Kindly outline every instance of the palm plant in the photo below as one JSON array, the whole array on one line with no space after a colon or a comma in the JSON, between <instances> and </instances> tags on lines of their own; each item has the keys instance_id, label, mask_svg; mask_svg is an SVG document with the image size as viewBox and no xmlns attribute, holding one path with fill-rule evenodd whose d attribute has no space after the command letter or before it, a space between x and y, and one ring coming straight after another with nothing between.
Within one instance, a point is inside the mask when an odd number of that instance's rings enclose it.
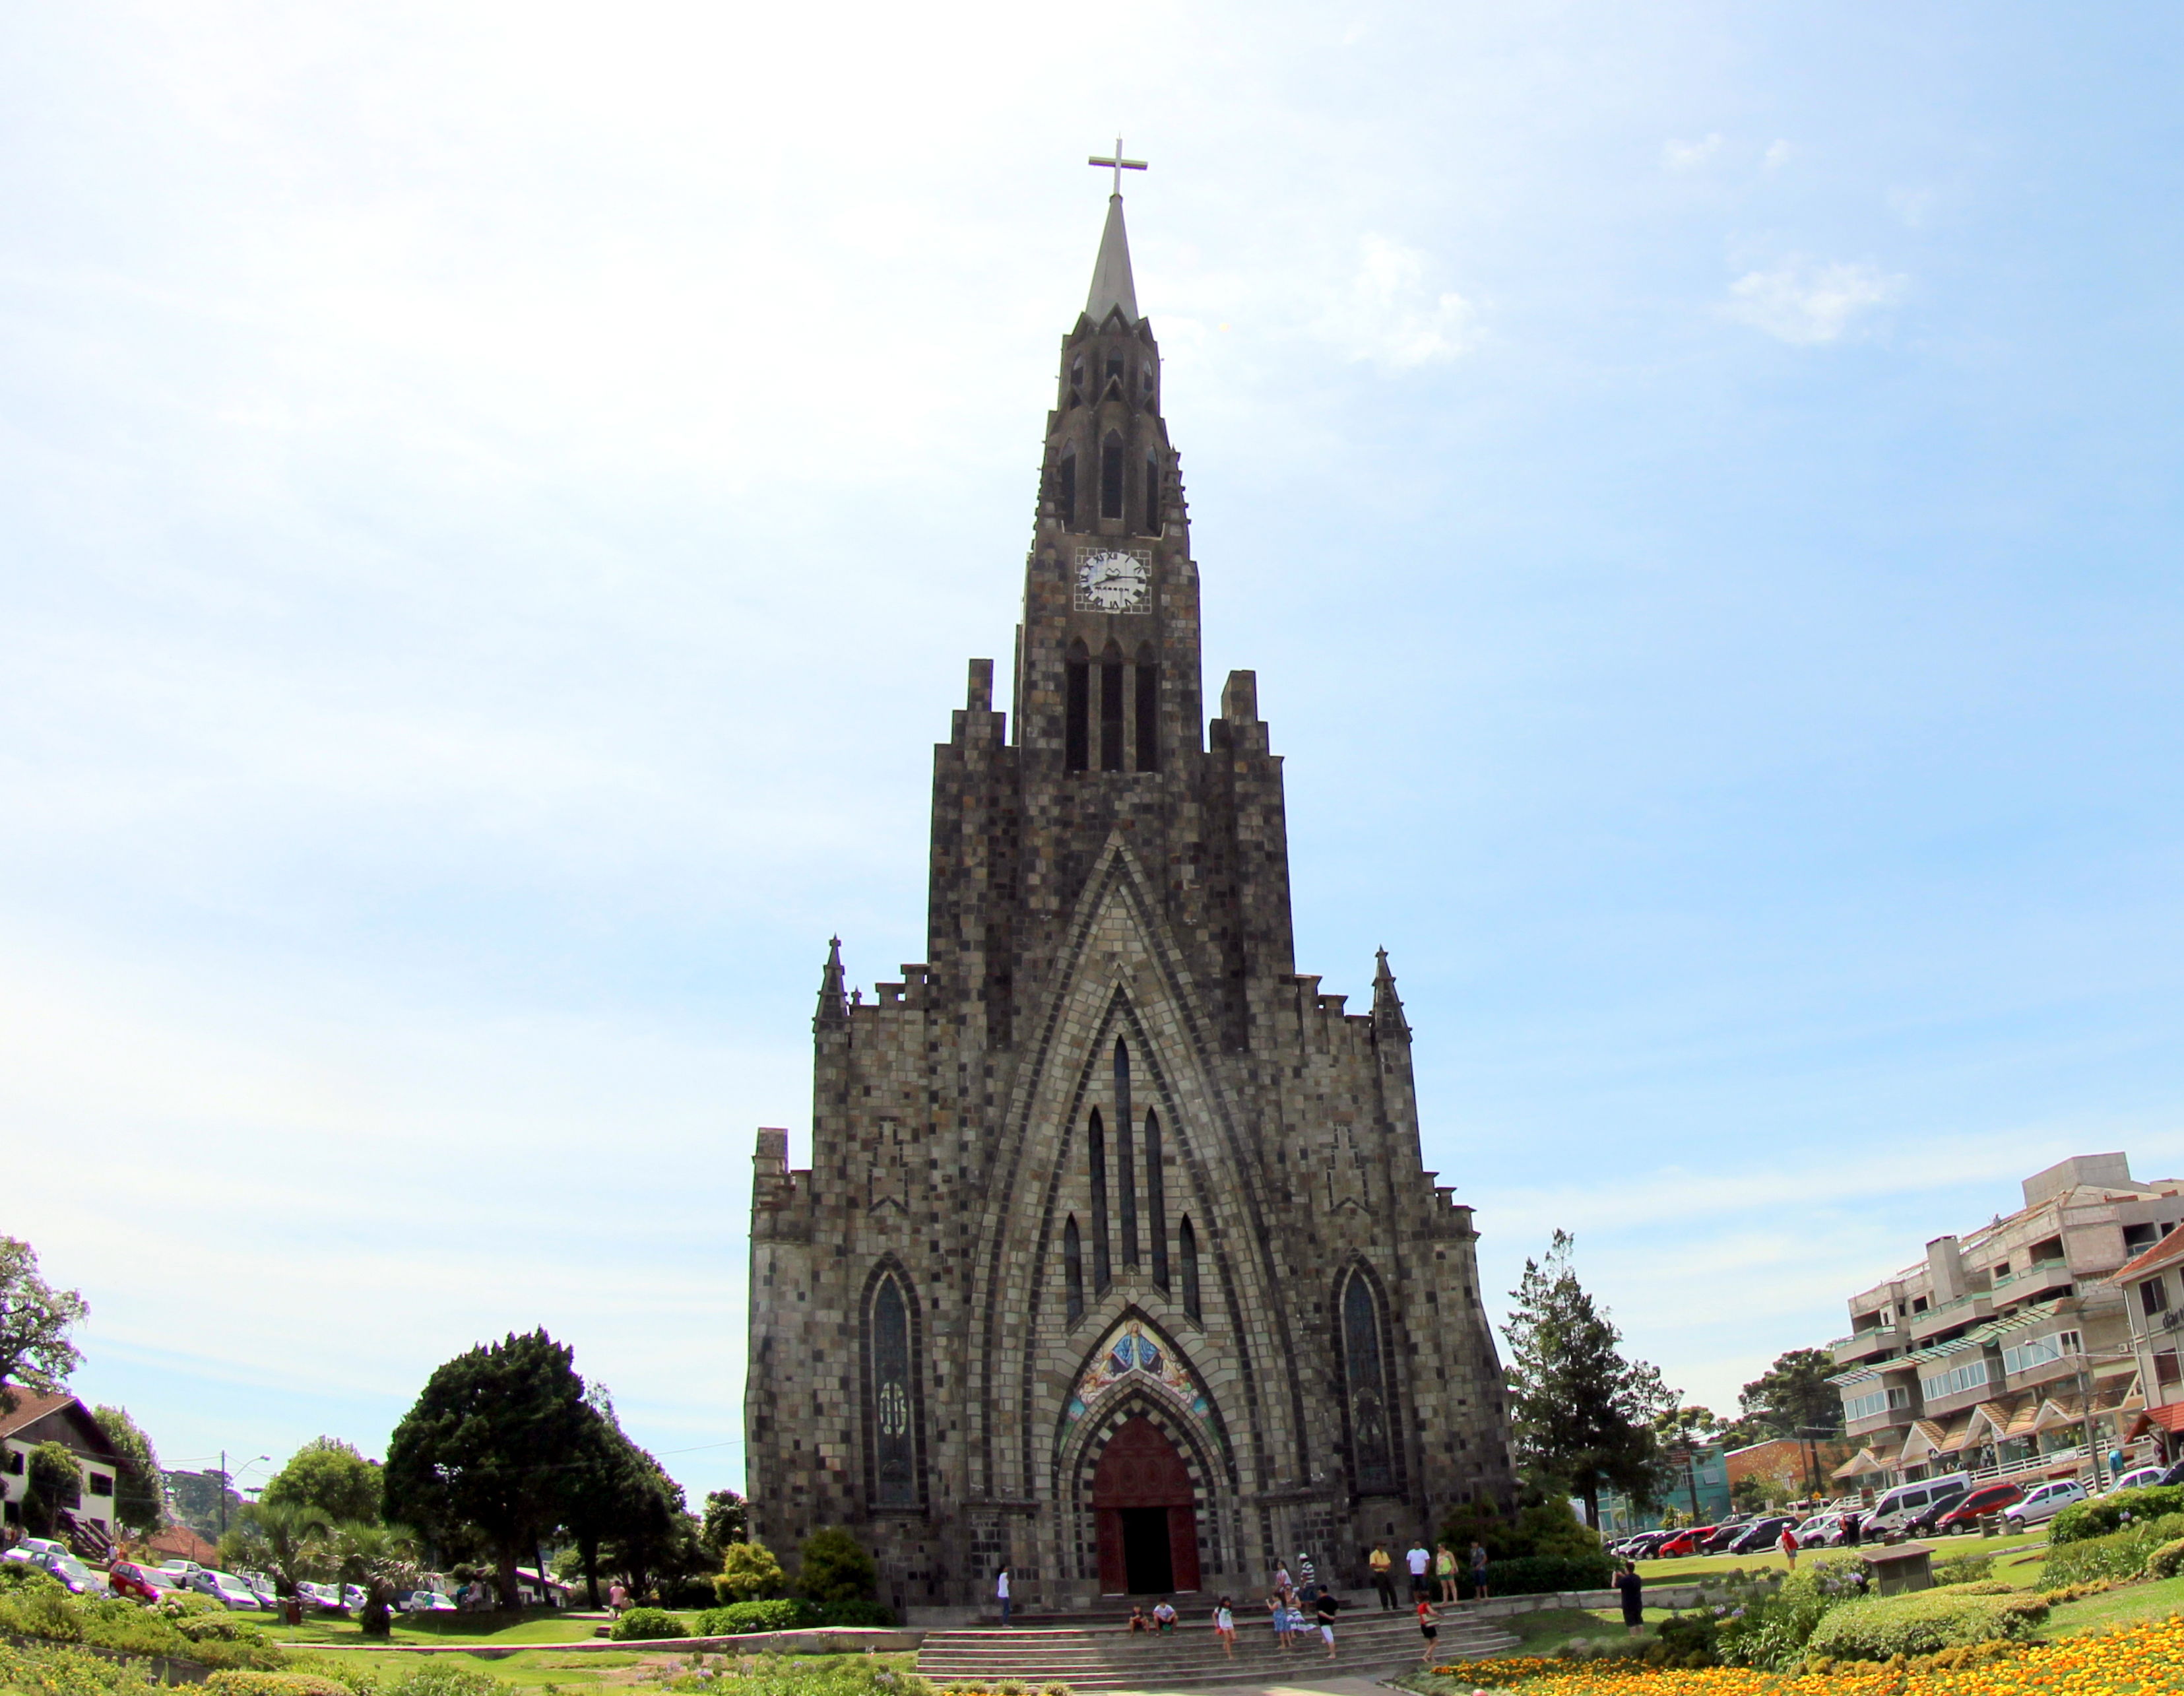
<instances>
[{"instance_id":1,"label":"palm plant","mask_svg":"<svg viewBox=\"0 0 2184 1696\"><path fill-rule=\"evenodd\" d=\"M422 1579L421 1552L415 1535L406 1527L349 1520L332 1526L328 1543L340 1581L362 1588L366 1598L362 1614L362 1629L366 1635L391 1635L389 1605L397 1589L414 1587Z\"/></svg>"},{"instance_id":2,"label":"palm plant","mask_svg":"<svg viewBox=\"0 0 2184 1696\"><path fill-rule=\"evenodd\" d=\"M331 1569L328 1541L332 1522L322 1510L308 1505L259 1502L245 1506L234 1526L220 1540L221 1558L232 1568L258 1570L272 1575L283 1595L293 1595L299 1582L320 1578Z\"/></svg>"}]
</instances>

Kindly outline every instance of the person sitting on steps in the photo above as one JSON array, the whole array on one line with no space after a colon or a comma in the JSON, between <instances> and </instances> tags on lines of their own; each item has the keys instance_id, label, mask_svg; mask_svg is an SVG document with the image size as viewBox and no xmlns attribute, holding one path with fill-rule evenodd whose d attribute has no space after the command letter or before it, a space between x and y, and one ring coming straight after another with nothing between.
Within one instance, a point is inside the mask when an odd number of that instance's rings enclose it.
<instances>
[{"instance_id":1,"label":"person sitting on steps","mask_svg":"<svg viewBox=\"0 0 2184 1696\"><path fill-rule=\"evenodd\" d=\"M1150 1626L1140 1604L1133 1604L1128 1624L1128 1631L1133 1634L1149 1632Z\"/></svg>"},{"instance_id":2,"label":"person sitting on steps","mask_svg":"<svg viewBox=\"0 0 2184 1696\"><path fill-rule=\"evenodd\" d=\"M1160 1603L1156 1605L1152 1616L1157 1632L1164 1634L1174 1630L1178 1621L1178 1615L1169 1598L1163 1597Z\"/></svg>"}]
</instances>

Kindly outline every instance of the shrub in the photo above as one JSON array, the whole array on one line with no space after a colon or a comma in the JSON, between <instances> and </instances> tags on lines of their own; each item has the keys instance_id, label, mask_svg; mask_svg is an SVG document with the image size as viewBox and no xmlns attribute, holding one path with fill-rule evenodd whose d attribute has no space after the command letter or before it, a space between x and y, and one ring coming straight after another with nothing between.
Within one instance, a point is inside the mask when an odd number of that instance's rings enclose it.
<instances>
[{"instance_id":1,"label":"shrub","mask_svg":"<svg viewBox=\"0 0 2184 1696\"><path fill-rule=\"evenodd\" d=\"M821 1603L869 1598L878 1583L877 1561L845 1528L825 1527L814 1532L802 1543L797 1588L809 1599Z\"/></svg>"},{"instance_id":2,"label":"shrub","mask_svg":"<svg viewBox=\"0 0 2184 1696\"><path fill-rule=\"evenodd\" d=\"M81 1612L70 1594L58 1583L48 1579L41 1586L26 1585L0 1595L0 1632L52 1641L75 1642L82 1636Z\"/></svg>"},{"instance_id":3,"label":"shrub","mask_svg":"<svg viewBox=\"0 0 2184 1696\"><path fill-rule=\"evenodd\" d=\"M1657 1630L1656 1642L1647 1649L1644 1657L1650 1665L1697 1669L1719 1664L1719 1624L1712 1615L1704 1614L1678 1614L1662 1622ZM1654 1660L1656 1652L1662 1659Z\"/></svg>"},{"instance_id":4,"label":"shrub","mask_svg":"<svg viewBox=\"0 0 2184 1696\"><path fill-rule=\"evenodd\" d=\"M1865 1595L1869 1577L1862 1562L1815 1560L1769 1593L1750 1595L1719 1627L1717 1654L1728 1665L1778 1670L1786 1669L1802 1656L1812 1635L1829 1611Z\"/></svg>"},{"instance_id":5,"label":"shrub","mask_svg":"<svg viewBox=\"0 0 2184 1696\"><path fill-rule=\"evenodd\" d=\"M337 1681L304 1672L229 1670L213 1672L205 1680L202 1688L210 1696L353 1696L349 1687Z\"/></svg>"},{"instance_id":6,"label":"shrub","mask_svg":"<svg viewBox=\"0 0 2184 1696\"><path fill-rule=\"evenodd\" d=\"M503 1680L473 1665L458 1664L467 1658L445 1654L416 1657L422 1663L381 1692L381 1696L509 1696L510 1688Z\"/></svg>"},{"instance_id":7,"label":"shrub","mask_svg":"<svg viewBox=\"0 0 2184 1696\"><path fill-rule=\"evenodd\" d=\"M2164 1543L2184 1536L2184 1515L2171 1514L2099 1536L2075 1541L2051 1549L2042 1570L2043 1582L2052 1585L2066 1585L2092 1581L2135 1578L2141 1574L2152 1554Z\"/></svg>"},{"instance_id":8,"label":"shrub","mask_svg":"<svg viewBox=\"0 0 2184 1696\"><path fill-rule=\"evenodd\" d=\"M2065 1508L2050 1523L2048 1539L2052 1548L2105 1536L2128 1524L2184 1513L2184 1486L2156 1486L2115 1492Z\"/></svg>"},{"instance_id":9,"label":"shrub","mask_svg":"<svg viewBox=\"0 0 2184 1696\"><path fill-rule=\"evenodd\" d=\"M724 1552L722 1571L711 1581L720 1602L729 1604L782 1595L787 1586L786 1575L774 1554L762 1543L749 1543L730 1545Z\"/></svg>"},{"instance_id":10,"label":"shrub","mask_svg":"<svg viewBox=\"0 0 2184 1696\"><path fill-rule=\"evenodd\" d=\"M160 1696L160 1688L150 1681L141 1664L114 1661L71 1649L42 1645L14 1646L0 1643L0 1688L13 1692L36 1692L40 1696Z\"/></svg>"},{"instance_id":11,"label":"shrub","mask_svg":"<svg viewBox=\"0 0 2184 1696\"><path fill-rule=\"evenodd\" d=\"M621 1641L654 1640L678 1637L687 1634L683 1623L679 1617L661 1609L649 1607L638 1607L628 1610L615 1622L610 1633L613 1639Z\"/></svg>"},{"instance_id":12,"label":"shrub","mask_svg":"<svg viewBox=\"0 0 2184 1696\"><path fill-rule=\"evenodd\" d=\"M2003 1639L2023 1640L2046 1615L2047 1604L2030 1596L1975 1594L1954 1587L1860 1599L1832 1610L1814 1631L1808 1645L1812 1655L1836 1660L1886 1660L1894 1656L1931 1654L1946 1649Z\"/></svg>"},{"instance_id":13,"label":"shrub","mask_svg":"<svg viewBox=\"0 0 2184 1696\"><path fill-rule=\"evenodd\" d=\"M1991 1578L1994 1558L1992 1554L1966 1554L1934 1561L1931 1566L1931 1574L1936 1586L1947 1586L1986 1580Z\"/></svg>"},{"instance_id":14,"label":"shrub","mask_svg":"<svg viewBox=\"0 0 2184 1696\"><path fill-rule=\"evenodd\" d=\"M2143 1572L2148 1579L2159 1580L2176 1576L2184 1567L2184 1537L2165 1542L2156 1548L2148 1558Z\"/></svg>"},{"instance_id":15,"label":"shrub","mask_svg":"<svg viewBox=\"0 0 2184 1696\"><path fill-rule=\"evenodd\" d=\"M1607 1588L1612 1583L1615 1567L1606 1555L1596 1552L1590 1555L1531 1555L1490 1562L1485 1576L1490 1593L1503 1596ZM1468 1573L1462 1575L1463 1587L1468 1594L1469 1588Z\"/></svg>"},{"instance_id":16,"label":"shrub","mask_svg":"<svg viewBox=\"0 0 2184 1696\"><path fill-rule=\"evenodd\" d=\"M898 1622L892 1609L877 1601L861 1598L848 1598L827 1602L818 1605L816 1624L824 1626L849 1627L891 1627Z\"/></svg>"},{"instance_id":17,"label":"shrub","mask_svg":"<svg viewBox=\"0 0 2184 1696\"><path fill-rule=\"evenodd\" d=\"M705 1610L698 1618L698 1634L710 1637L800 1629L816 1623L817 1609L799 1598L747 1601Z\"/></svg>"}]
</instances>

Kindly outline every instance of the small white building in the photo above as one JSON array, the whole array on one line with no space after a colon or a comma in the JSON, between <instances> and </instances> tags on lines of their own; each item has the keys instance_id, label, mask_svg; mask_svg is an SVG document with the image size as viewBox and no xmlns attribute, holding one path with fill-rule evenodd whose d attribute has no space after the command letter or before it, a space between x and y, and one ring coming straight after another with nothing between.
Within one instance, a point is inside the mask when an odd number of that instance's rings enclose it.
<instances>
[{"instance_id":1,"label":"small white building","mask_svg":"<svg viewBox=\"0 0 2184 1696\"><path fill-rule=\"evenodd\" d=\"M12 1410L0 1413L0 1517L3 1517L10 1541L22 1531L22 1502L28 1487L29 1454L44 1442L58 1442L76 1455L80 1479L75 1501L64 1504L60 1531L84 1554L103 1554L116 1542L115 1492L130 1464L86 1408L69 1392L42 1395L11 1384L5 1388L14 1402Z\"/></svg>"}]
</instances>

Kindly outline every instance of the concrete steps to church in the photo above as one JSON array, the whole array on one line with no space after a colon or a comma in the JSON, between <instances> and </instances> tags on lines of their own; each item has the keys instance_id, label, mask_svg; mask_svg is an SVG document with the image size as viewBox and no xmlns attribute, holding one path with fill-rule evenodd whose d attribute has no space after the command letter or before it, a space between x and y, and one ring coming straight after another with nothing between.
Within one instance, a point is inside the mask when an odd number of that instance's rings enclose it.
<instances>
[{"instance_id":1,"label":"concrete steps to church","mask_svg":"<svg viewBox=\"0 0 2184 1696\"><path fill-rule=\"evenodd\" d=\"M1121 1620L1068 1626L1028 1621L1020 1626L929 1632L919 1651L918 1671L940 1685L1018 1680L1034 1688L1050 1682L1065 1682L1075 1692L1106 1692L1345 1675L1417 1665L1423 1646L1412 1613L1367 1612L1347 1611L1336 1625L1338 1655L1329 1662L1315 1629L1307 1627L1284 1652L1264 1618L1240 1620L1235 1656L1231 1660L1204 1618L1192 1620L1167 1635L1130 1633ZM1452 1609L1440 1617L1435 1660L1477 1659L1506 1652L1518 1644L1516 1636L1488 1621L1465 1620Z\"/></svg>"}]
</instances>

